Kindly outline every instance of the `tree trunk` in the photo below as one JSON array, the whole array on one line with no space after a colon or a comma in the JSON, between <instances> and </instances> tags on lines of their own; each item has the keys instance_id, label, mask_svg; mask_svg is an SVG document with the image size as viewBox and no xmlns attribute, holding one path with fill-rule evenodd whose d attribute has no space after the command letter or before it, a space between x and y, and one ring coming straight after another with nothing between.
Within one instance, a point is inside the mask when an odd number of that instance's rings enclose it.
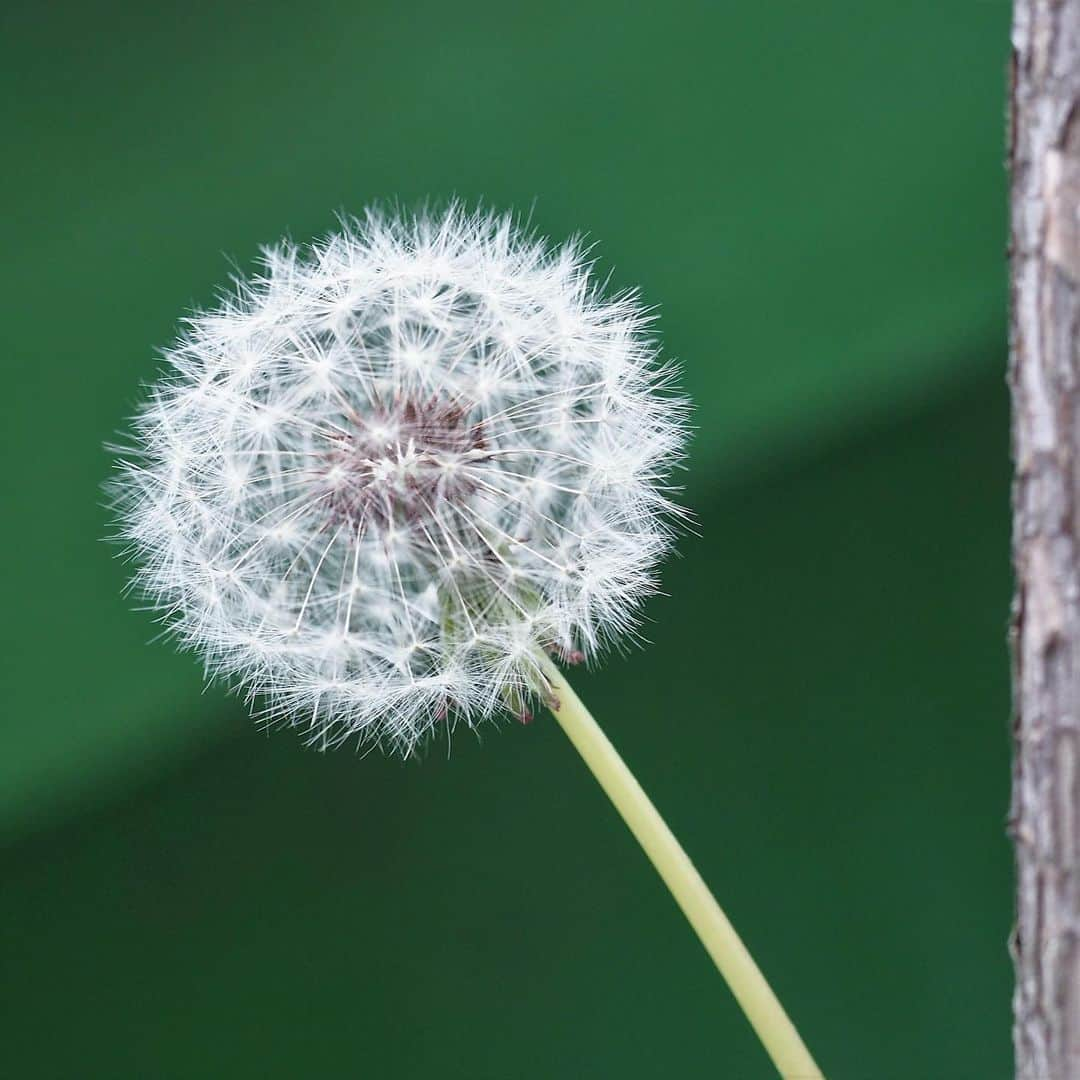
<instances>
[{"instance_id":1,"label":"tree trunk","mask_svg":"<svg viewBox=\"0 0 1080 1080\"><path fill-rule=\"evenodd\" d=\"M1017 1075L1020 1080L1069 1080L1080 1077L1080 579L1078 521L1080 469L1080 369L1077 350L1080 307L1080 0L1016 0L1014 13L1010 135L1011 197L1011 283L1010 384L1013 398L1014 510L1013 550L1016 579L1012 634L1014 674L1014 753L1011 828L1016 847L1017 907L1013 946L1015 964L1014 1029Z\"/></svg>"}]
</instances>

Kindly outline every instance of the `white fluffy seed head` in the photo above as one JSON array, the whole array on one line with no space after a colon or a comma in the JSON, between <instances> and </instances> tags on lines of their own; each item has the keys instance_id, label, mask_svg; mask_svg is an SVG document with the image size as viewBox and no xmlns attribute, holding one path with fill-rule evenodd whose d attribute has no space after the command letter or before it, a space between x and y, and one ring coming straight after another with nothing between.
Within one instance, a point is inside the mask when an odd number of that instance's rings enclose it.
<instances>
[{"instance_id":1,"label":"white fluffy seed head","mask_svg":"<svg viewBox=\"0 0 1080 1080\"><path fill-rule=\"evenodd\" d=\"M353 737L409 752L436 727L507 711L527 717L529 696L542 687L537 649L577 661L632 631L678 516L664 481L684 448L687 408L648 334L649 316L632 293L603 299L577 244L554 248L516 229L511 218L453 208L437 216L388 217L373 212L306 250L284 243L264 251L260 276L239 283L214 311L195 315L166 358L172 370L149 391L113 487L122 534L141 564L133 583L150 598L182 641L262 704L262 715L304 726L322 746Z\"/></svg>"}]
</instances>

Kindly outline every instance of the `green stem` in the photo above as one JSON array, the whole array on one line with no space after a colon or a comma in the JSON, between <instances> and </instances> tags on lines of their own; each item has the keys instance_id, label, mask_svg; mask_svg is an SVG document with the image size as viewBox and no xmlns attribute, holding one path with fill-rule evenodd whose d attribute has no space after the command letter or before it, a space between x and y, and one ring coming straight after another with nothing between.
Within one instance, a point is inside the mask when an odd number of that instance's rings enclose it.
<instances>
[{"instance_id":1,"label":"green stem","mask_svg":"<svg viewBox=\"0 0 1080 1080\"><path fill-rule=\"evenodd\" d=\"M824 1080L821 1072L761 972L693 864L615 748L553 662L541 653L537 658L551 690L549 708L654 865L722 975L784 1080Z\"/></svg>"}]
</instances>

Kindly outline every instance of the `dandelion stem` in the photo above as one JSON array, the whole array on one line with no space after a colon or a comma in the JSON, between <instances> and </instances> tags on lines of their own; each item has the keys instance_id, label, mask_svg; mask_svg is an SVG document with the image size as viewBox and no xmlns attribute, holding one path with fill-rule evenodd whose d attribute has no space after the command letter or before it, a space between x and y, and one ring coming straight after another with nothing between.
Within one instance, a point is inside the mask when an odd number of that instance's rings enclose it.
<instances>
[{"instance_id":1,"label":"dandelion stem","mask_svg":"<svg viewBox=\"0 0 1080 1080\"><path fill-rule=\"evenodd\" d=\"M677 839L598 724L553 662L544 654L537 659L552 690L551 711L661 876L719 970L784 1080L822 1080L823 1076L768 983Z\"/></svg>"}]
</instances>

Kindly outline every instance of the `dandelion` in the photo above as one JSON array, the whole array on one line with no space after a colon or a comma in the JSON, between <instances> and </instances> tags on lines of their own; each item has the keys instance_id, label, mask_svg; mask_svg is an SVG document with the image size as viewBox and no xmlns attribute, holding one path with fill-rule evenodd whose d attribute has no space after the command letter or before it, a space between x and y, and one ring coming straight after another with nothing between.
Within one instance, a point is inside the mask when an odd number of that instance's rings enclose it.
<instances>
[{"instance_id":1,"label":"dandelion","mask_svg":"<svg viewBox=\"0 0 1080 1080\"><path fill-rule=\"evenodd\" d=\"M651 804L553 663L587 661L633 634L681 515L667 480L683 453L688 407L650 332L651 316L634 293L604 297L580 243L556 248L519 230L510 217L453 208L441 214L400 217L372 213L306 249L285 242L264 251L259 275L239 282L214 310L192 316L166 358L170 370L149 392L113 486L122 536L141 564L134 579L182 644L200 653L210 674L230 679L268 722L291 722L324 748L351 740L411 754L432 732L509 713L526 722L538 700L552 709L658 867L753 1020L781 1040L780 1063L804 1066L811 1059L715 902Z\"/></svg>"},{"instance_id":2,"label":"dandelion","mask_svg":"<svg viewBox=\"0 0 1080 1080\"><path fill-rule=\"evenodd\" d=\"M127 461L121 482L124 532L144 562L136 583L164 610L181 641L202 653L211 672L235 678L274 717L301 724L321 743L377 740L408 753L439 724L472 723L503 708L526 717L531 689L541 684L536 648L567 658L589 658L633 628L641 601L655 588L654 567L670 543L672 504L662 479L682 452L685 410L647 332L650 317L632 295L601 300L577 246L556 251L516 233L509 218L453 212L406 221L372 215L306 251L284 244L264 252L262 273L211 312L189 319L183 338L167 354L172 376L154 388L135 425L138 454Z\"/></svg>"}]
</instances>

